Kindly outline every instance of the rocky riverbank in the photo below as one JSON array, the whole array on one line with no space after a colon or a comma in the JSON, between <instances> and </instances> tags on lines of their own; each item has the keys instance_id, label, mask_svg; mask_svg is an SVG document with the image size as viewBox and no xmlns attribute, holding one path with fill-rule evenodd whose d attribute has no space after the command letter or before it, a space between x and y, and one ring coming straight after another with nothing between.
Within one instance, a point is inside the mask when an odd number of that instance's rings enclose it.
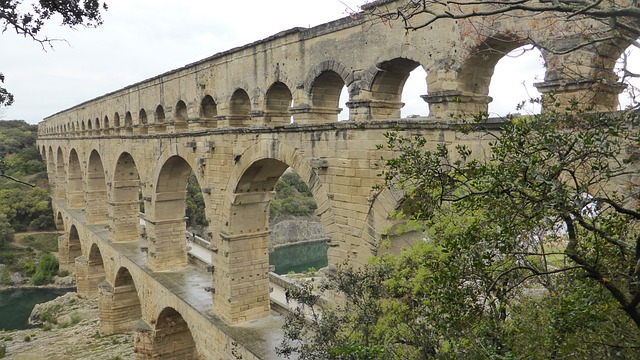
<instances>
[{"instance_id":1,"label":"rocky riverbank","mask_svg":"<svg viewBox=\"0 0 640 360\"><path fill-rule=\"evenodd\" d=\"M102 360L133 359L133 333L108 336L100 336L99 331L98 307L97 300L91 300L78 296L76 292L71 292L45 303L37 305L30 316L30 323L39 324L35 328L24 330L0 331L0 356L4 347L6 353L4 359L29 360L52 360L83 359Z\"/></svg>"}]
</instances>

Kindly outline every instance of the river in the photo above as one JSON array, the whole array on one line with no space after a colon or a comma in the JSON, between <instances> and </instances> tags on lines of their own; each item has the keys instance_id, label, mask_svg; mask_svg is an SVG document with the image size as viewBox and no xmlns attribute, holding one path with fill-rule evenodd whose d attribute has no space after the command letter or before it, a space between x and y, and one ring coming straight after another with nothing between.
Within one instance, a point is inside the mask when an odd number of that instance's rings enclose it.
<instances>
[{"instance_id":1,"label":"river","mask_svg":"<svg viewBox=\"0 0 640 360\"><path fill-rule=\"evenodd\" d=\"M25 329L29 327L28 322L28 318L35 304L48 301L75 289L39 288L10 288L12 289L0 290L0 329L10 330L11 329Z\"/></svg>"}]
</instances>

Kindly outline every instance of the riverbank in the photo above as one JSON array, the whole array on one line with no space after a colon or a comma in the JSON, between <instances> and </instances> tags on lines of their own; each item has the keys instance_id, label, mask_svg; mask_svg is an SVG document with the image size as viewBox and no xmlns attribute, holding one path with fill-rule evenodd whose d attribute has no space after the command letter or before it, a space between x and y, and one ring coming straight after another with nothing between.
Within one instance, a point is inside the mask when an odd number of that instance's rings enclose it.
<instances>
[{"instance_id":1,"label":"riverbank","mask_svg":"<svg viewBox=\"0 0 640 360\"><path fill-rule=\"evenodd\" d=\"M7 353L3 359L22 360L65 360L69 359L116 360L133 359L134 355L133 333L105 336L99 335L99 326L98 305L96 300L85 299L74 292L70 292L51 301L39 305L33 314L37 313L39 318L43 317L44 324L40 327L23 330L5 331L0 331L0 350L4 346Z\"/></svg>"}]
</instances>

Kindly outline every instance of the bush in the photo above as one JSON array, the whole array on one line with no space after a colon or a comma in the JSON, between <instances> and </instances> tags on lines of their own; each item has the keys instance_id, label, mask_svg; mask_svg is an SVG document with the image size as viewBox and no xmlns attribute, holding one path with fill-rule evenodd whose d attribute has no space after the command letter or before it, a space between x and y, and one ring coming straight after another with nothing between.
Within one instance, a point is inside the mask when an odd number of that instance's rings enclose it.
<instances>
[{"instance_id":1,"label":"bush","mask_svg":"<svg viewBox=\"0 0 640 360\"><path fill-rule=\"evenodd\" d=\"M40 257L36 271L32 279L32 284L37 285L43 285L51 282L54 275L58 274L59 265L58 260L52 254L48 253L43 253Z\"/></svg>"}]
</instances>

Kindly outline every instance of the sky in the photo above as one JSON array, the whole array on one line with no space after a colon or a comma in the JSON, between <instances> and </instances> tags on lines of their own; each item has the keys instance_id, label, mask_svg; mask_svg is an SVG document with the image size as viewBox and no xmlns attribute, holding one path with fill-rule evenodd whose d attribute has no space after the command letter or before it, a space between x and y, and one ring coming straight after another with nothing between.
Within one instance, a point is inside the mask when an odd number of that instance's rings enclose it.
<instances>
[{"instance_id":1,"label":"sky","mask_svg":"<svg viewBox=\"0 0 640 360\"><path fill-rule=\"evenodd\" d=\"M364 0L306 0L232 1L188 0L179 2L174 0L107 0L110 9L103 14L104 24L96 29L81 28L74 30L60 27L56 18L46 24L42 34L52 39L65 39L53 42L53 48L43 47L38 43L7 31L0 35L0 70L6 77L3 86L15 95L15 103L10 107L0 109L0 119L22 119L35 124L45 117L85 101L229 49L247 44L293 27L311 27L341 18L358 9ZM496 116L515 110L516 103L538 94L531 83L544 79L544 68L537 52L528 52L522 56L503 58L496 69L489 94L495 98L488 111ZM424 70L419 67L407 81L403 95L404 106L402 115L428 115L427 105L419 96L427 93ZM531 113L540 109L525 109Z\"/></svg>"}]
</instances>

